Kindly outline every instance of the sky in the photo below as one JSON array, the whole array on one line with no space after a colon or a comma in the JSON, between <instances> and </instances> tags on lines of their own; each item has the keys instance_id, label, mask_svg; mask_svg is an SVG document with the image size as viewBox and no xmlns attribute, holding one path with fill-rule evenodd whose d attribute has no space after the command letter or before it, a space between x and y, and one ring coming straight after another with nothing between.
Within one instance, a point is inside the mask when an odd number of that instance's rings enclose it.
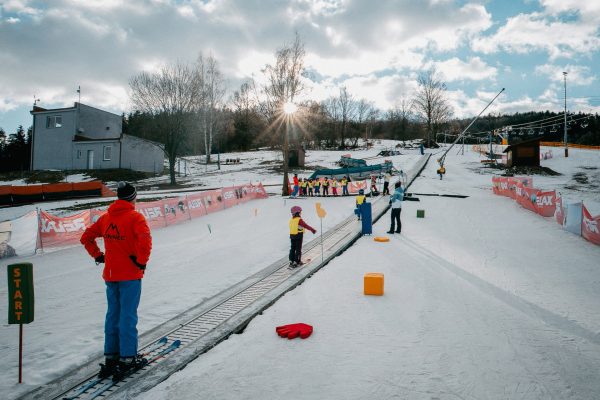
<instances>
[{"instance_id":1,"label":"sky","mask_svg":"<svg viewBox=\"0 0 600 400\"><path fill-rule=\"evenodd\" d=\"M30 112L34 99L43 108L69 107L78 99L77 87L81 87L81 102L119 114L131 110L128 92L130 78L143 71L155 71L163 65L178 62L193 63L200 54L215 56L225 77L229 95L251 77L261 82L264 65L273 63L276 50L293 41L297 31L306 48L305 66L308 72L304 98L319 101L337 94L343 85L355 99L367 99L384 112L414 95L418 75L434 66L448 87L448 97L456 117L470 117L478 114L502 88L506 89L488 111L496 114L543 110L560 111L564 109L564 70L567 74L567 108L575 112L600 112L600 2L572 0L473 0L397 0L381 1L347 0L127 0L0 0L0 127L11 133L18 125L31 126Z\"/></svg>"}]
</instances>

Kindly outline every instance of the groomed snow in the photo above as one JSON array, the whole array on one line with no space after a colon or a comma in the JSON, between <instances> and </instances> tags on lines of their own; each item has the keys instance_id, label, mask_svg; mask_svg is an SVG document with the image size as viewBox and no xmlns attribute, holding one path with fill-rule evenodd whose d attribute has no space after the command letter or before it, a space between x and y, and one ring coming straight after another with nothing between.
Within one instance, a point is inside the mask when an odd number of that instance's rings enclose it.
<instances>
[{"instance_id":1,"label":"groomed snow","mask_svg":"<svg viewBox=\"0 0 600 400\"><path fill-rule=\"evenodd\" d=\"M600 397L600 384L596 376L600 366L600 269L597 265L600 248L561 229L553 219L546 219L523 209L511 199L491 194L491 171L480 171L479 155L466 150L463 156L451 150L446 160L447 174L442 182L435 173L435 155L409 191L416 193L459 194L470 196L464 199L420 195L420 202L405 202L402 213L403 231L388 243L377 243L367 236L253 320L242 334L234 335L139 399L249 399L338 399L386 398L437 399L591 399ZM354 198L288 200L275 196L153 232L155 246L143 285L139 330L144 332L285 256L288 250L287 222L291 205L302 205L306 222L321 230L314 208L315 201L321 201L328 214L323 222L325 231L352 213ZM4 324L0 328L0 397L9 399L58 376L65 371L100 355L103 342L104 288L99 269L80 246L68 250L5 262L30 261L35 265L36 321L25 327L25 385L16 385L18 327ZM599 152L570 150L570 159L560 159L557 150L551 167L565 174L557 177L534 177L534 186L549 189L570 186L571 177L581 165L600 167ZM314 334L306 340L283 340L276 335L275 326L300 321L314 325ZM385 273L385 296L378 297L362 295L362 279L365 272ZM309 152L307 161L328 167L341 153ZM408 170L418 157L413 150L409 155L393 157L396 166ZM592 199L586 205L594 215L600 213L597 195L590 189L580 192ZM390 217L387 213L374 227L374 235L385 235ZM6 277L0 276L0 296L6 297ZM425 209L426 219L416 219L416 209ZM258 175L244 176L245 182L260 180ZM6 315L6 302L0 302L0 313ZM361 156L373 155L380 151L373 149ZM566 188L570 197L579 192Z\"/></svg>"}]
</instances>

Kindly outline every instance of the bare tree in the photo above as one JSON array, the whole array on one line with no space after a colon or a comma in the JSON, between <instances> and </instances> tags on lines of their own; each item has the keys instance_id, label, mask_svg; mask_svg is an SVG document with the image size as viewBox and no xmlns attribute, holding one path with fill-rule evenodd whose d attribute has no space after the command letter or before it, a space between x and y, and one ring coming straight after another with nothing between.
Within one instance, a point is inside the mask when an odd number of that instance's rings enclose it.
<instances>
[{"instance_id":1,"label":"bare tree","mask_svg":"<svg viewBox=\"0 0 600 400\"><path fill-rule=\"evenodd\" d=\"M176 184L175 171L175 162L189 133L190 117L195 109L195 105L200 94L199 91L198 76L195 69L183 64L165 65L156 73L144 72L133 77L130 81L130 95L132 103L135 109L152 116L155 126L159 133L169 164L170 184Z\"/></svg>"},{"instance_id":2,"label":"bare tree","mask_svg":"<svg viewBox=\"0 0 600 400\"><path fill-rule=\"evenodd\" d=\"M393 108L388 111L388 118L391 125L391 134L393 139L397 139L404 140L408 139L408 131L409 123L411 119L413 106L412 102L405 98L403 98L398 101Z\"/></svg>"},{"instance_id":3,"label":"bare tree","mask_svg":"<svg viewBox=\"0 0 600 400\"><path fill-rule=\"evenodd\" d=\"M304 62L305 52L304 45L297 33L294 42L285 45L276 52L276 60L274 65L267 65L264 70L267 79L267 83L263 88L266 99L263 105L264 114L267 118L270 127L274 130L277 135L283 135L283 182L282 195L289 195L289 179L288 175L289 165L289 140L287 130L291 122L290 120L291 116L284 116L283 109L284 104L294 102L298 96L304 89L302 82L302 75L304 68ZM282 123L284 117L287 118L286 124Z\"/></svg>"},{"instance_id":4,"label":"bare tree","mask_svg":"<svg viewBox=\"0 0 600 400\"><path fill-rule=\"evenodd\" d=\"M355 147L358 145L358 140L362 133L362 128L364 125L365 143L368 139L368 136L370 125L369 121L373 118L373 115L376 111L372 103L364 99L360 99L359 101L355 103L355 115L358 125L361 129L357 130L356 134L353 139L354 139L352 146Z\"/></svg>"},{"instance_id":5,"label":"bare tree","mask_svg":"<svg viewBox=\"0 0 600 400\"><path fill-rule=\"evenodd\" d=\"M452 115L452 109L446 97L447 86L438 75L435 68L432 68L419 75L417 80L418 88L413 101L415 112L426 123L428 144L432 141L433 129L446 122Z\"/></svg>"},{"instance_id":6,"label":"bare tree","mask_svg":"<svg viewBox=\"0 0 600 400\"><path fill-rule=\"evenodd\" d=\"M259 117L258 112L258 102L253 93L253 81L241 83L239 90L234 91L229 102L231 106L233 114L233 134L231 140L234 149L241 150L248 150L255 139L261 139L258 135L262 127L262 121Z\"/></svg>"},{"instance_id":7,"label":"bare tree","mask_svg":"<svg viewBox=\"0 0 600 400\"><path fill-rule=\"evenodd\" d=\"M341 114L339 104L337 97L332 96L323 101L321 105L325 115L325 122L329 127L330 134L328 140L328 145L334 145L337 140L341 126Z\"/></svg>"},{"instance_id":8,"label":"bare tree","mask_svg":"<svg viewBox=\"0 0 600 400\"><path fill-rule=\"evenodd\" d=\"M223 76L218 67L218 63L212 55L205 58L201 55L198 58L196 67L198 75L198 81L201 86L201 96L199 97L197 106L198 111L200 131L203 137L206 160L206 164L210 163L211 152L214 136L219 132L215 132L216 128L223 125L218 119L222 114L221 110L225 93Z\"/></svg>"},{"instance_id":9,"label":"bare tree","mask_svg":"<svg viewBox=\"0 0 600 400\"><path fill-rule=\"evenodd\" d=\"M344 85L340 90L338 101L341 120L341 149L345 149L346 145L345 140L347 136L349 123L352 119L354 115L355 109L355 102L352 95L348 92L346 87Z\"/></svg>"}]
</instances>

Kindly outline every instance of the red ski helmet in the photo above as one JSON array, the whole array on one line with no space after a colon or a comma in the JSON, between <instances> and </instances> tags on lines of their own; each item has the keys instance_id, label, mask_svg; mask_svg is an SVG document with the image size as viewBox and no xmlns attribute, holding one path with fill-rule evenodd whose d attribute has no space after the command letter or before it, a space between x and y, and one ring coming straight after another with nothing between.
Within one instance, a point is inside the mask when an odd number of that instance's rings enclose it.
<instances>
[{"instance_id":1,"label":"red ski helmet","mask_svg":"<svg viewBox=\"0 0 600 400\"><path fill-rule=\"evenodd\" d=\"M301 207L299 206L293 206L291 209L291 214L293 215L299 213L303 212L302 211Z\"/></svg>"}]
</instances>

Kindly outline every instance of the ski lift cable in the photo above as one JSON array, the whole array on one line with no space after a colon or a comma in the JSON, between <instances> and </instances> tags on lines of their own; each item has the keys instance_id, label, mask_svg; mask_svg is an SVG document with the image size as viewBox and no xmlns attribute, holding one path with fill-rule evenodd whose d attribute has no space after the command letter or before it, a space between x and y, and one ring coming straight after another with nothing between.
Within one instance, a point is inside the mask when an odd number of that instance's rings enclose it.
<instances>
[{"instance_id":1,"label":"ski lift cable","mask_svg":"<svg viewBox=\"0 0 600 400\"><path fill-rule=\"evenodd\" d=\"M538 123L549 120L556 120L564 118L564 112L559 115L546 118L534 121L519 124L507 125L514 128L515 127L527 127L530 125L535 125Z\"/></svg>"},{"instance_id":2,"label":"ski lift cable","mask_svg":"<svg viewBox=\"0 0 600 400\"><path fill-rule=\"evenodd\" d=\"M557 117L546 118L548 119L539 120L527 123L512 125L505 126L500 129L503 130L509 127L518 127L518 129L526 129L535 128L540 129L548 127L564 125L564 113ZM571 113L571 115L567 114L569 119L568 123L578 121L583 119L587 119L591 116L585 115L574 117ZM542 124L536 124L536 122L545 121L551 119L556 119L556 121L549 121Z\"/></svg>"},{"instance_id":3,"label":"ski lift cable","mask_svg":"<svg viewBox=\"0 0 600 400\"><path fill-rule=\"evenodd\" d=\"M451 145L438 160L438 164L439 163L441 167L443 167L445 158L450 149L455 145L468 130L483 113L496 99L497 98L504 92L505 88L502 88L502 89L486 106L470 123L461 133L455 140Z\"/></svg>"}]
</instances>

